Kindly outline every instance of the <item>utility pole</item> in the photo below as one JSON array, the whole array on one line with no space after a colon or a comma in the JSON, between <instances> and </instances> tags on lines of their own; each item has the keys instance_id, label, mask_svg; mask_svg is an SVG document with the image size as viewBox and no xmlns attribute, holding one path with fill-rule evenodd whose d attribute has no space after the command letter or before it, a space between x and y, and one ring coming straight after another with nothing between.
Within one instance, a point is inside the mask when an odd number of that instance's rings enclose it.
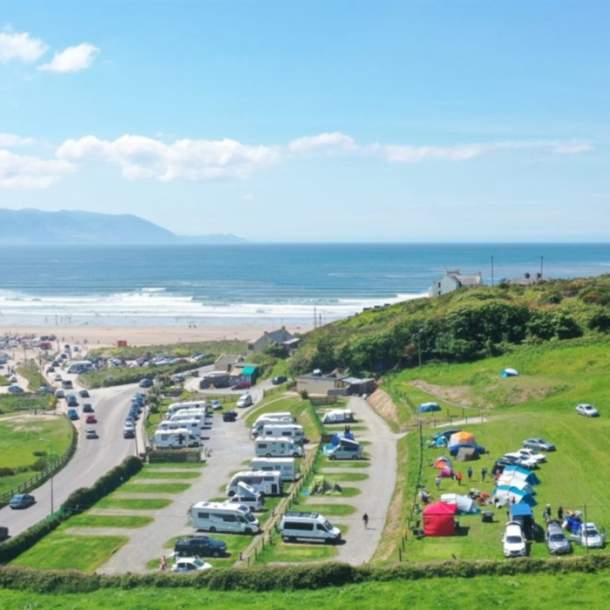
<instances>
[{"instance_id":1,"label":"utility pole","mask_svg":"<svg viewBox=\"0 0 610 610\"><path fill-rule=\"evenodd\" d=\"M544 278L543 277L544 261L544 256L541 256L540 259L540 279Z\"/></svg>"},{"instance_id":2,"label":"utility pole","mask_svg":"<svg viewBox=\"0 0 610 610\"><path fill-rule=\"evenodd\" d=\"M315 305L314 306L313 317L314 325L314 329L318 328L317 327L317 309Z\"/></svg>"},{"instance_id":3,"label":"utility pole","mask_svg":"<svg viewBox=\"0 0 610 610\"><path fill-rule=\"evenodd\" d=\"M491 259L491 285L493 288L494 284L494 257L492 254Z\"/></svg>"},{"instance_id":4,"label":"utility pole","mask_svg":"<svg viewBox=\"0 0 610 610\"><path fill-rule=\"evenodd\" d=\"M51 507L50 514L52 515L54 512L54 478L55 477L51 476L50 481L51 502Z\"/></svg>"}]
</instances>

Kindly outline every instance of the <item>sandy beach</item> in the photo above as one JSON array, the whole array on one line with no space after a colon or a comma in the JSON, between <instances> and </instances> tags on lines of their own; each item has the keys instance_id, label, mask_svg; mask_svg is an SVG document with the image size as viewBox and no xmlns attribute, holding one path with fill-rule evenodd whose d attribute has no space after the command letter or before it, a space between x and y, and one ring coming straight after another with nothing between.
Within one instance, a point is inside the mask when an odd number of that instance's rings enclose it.
<instances>
[{"instance_id":1,"label":"sandy beach","mask_svg":"<svg viewBox=\"0 0 610 610\"><path fill-rule=\"evenodd\" d=\"M53 334L61 341L76 343L86 343L90 345L114 345L120 340L126 340L129 345L154 345L187 342L239 339L248 341L256 339L265 331L273 330L277 327L258 325L200 325L195 327L170 325L166 326L149 326L131 327L125 326L117 327L84 325L80 326L34 326L0 325L0 335L8 334L15 335L32 335L36 336ZM304 332L311 328L305 325L287 326L291 332Z\"/></svg>"}]
</instances>

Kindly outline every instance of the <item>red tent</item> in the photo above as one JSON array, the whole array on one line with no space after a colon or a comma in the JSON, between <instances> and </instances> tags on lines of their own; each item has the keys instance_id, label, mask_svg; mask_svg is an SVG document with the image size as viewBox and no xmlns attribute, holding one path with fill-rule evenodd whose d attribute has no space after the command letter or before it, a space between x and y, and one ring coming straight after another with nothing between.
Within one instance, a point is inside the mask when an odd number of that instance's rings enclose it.
<instances>
[{"instance_id":1,"label":"red tent","mask_svg":"<svg viewBox=\"0 0 610 610\"><path fill-rule=\"evenodd\" d=\"M446 504L442 502L438 502L426 506L423 513L424 532L426 536L450 536L455 534L455 524L454 517L457 511L457 506L454 504Z\"/></svg>"}]
</instances>

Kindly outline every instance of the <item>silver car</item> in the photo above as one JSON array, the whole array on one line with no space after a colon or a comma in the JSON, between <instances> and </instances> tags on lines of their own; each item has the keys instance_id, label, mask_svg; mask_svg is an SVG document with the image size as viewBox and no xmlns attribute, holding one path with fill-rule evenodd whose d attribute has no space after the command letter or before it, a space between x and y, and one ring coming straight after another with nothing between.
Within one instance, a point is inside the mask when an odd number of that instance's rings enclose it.
<instances>
[{"instance_id":1,"label":"silver car","mask_svg":"<svg viewBox=\"0 0 610 610\"><path fill-rule=\"evenodd\" d=\"M561 554L569 554L572 550L571 542L567 539L558 521L550 521L547 526L545 537L547 546L550 553L558 555Z\"/></svg>"}]
</instances>

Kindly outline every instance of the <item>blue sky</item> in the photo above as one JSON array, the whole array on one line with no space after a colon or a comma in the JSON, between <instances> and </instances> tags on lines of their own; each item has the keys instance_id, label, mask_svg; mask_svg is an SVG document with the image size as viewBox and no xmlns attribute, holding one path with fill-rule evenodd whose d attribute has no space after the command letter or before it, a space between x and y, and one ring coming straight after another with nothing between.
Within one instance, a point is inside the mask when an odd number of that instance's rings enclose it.
<instances>
[{"instance_id":1,"label":"blue sky","mask_svg":"<svg viewBox=\"0 0 610 610\"><path fill-rule=\"evenodd\" d=\"M161 1L0 2L0 207L133 212L183 234L235 233L253 240L348 241L590 241L610 239L609 111L610 107L610 6L607 2L371 1Z\"/></svg>"}]
</instances>

